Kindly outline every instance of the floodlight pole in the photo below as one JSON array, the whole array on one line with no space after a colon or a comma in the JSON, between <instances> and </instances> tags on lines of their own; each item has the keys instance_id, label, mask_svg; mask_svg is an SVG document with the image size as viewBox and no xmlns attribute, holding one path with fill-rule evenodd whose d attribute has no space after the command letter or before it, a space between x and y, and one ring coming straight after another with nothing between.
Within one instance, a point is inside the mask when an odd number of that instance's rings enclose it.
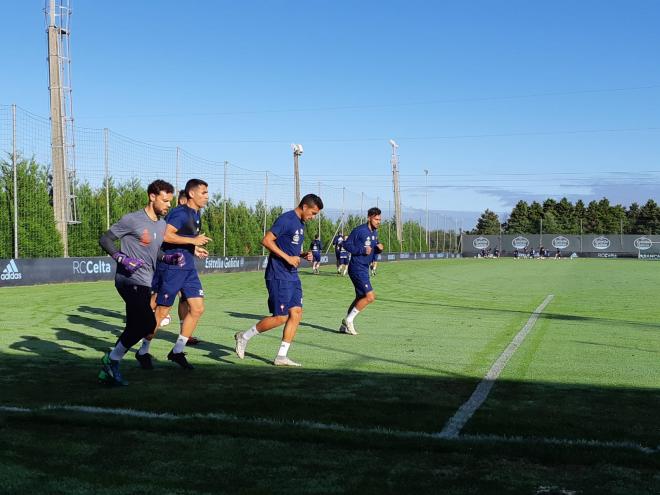
<instances>
[{"instance_id":1,"label":"floodlight pole","mask_svg":"<svg viewBox=\"0 0 660 495\"><path fill-rule=\"evenodd\" d=\"M264 210L263 233L264 238L266 234L267 224L268 200L268 173L266 170L265 176L265 180L264 201ZM262 257L266 254L264 245L262 247Z\"/></svg>"},{"instance_id":2,"label":"floodlight pole","mask_svg":"<svg viewBox=\"0 0 660 495\"><path fill-rule=\"evenodd\" d=\"M428 169L424 169L425 177L425 183L426 215L426 240L427 248L430 252L429 243L429 222L428 199L428 173L429 173Z\"/></svg>"},{"instance_id":3,"label":"floodlight pole","mask_svg":"<svg viewBox=\"0 0 660 495\"><path fill-rule=\"evenodd\" d=\"M106 228L109 229L110 227L110 194L109 189L110 185L109 180L109 129L104 127L104 163L106 203Z\"/></svg>"},{"instance_id":4,"label":"floodlight pole","mask_svg":"<svg viewBox=\"0 0 660 495\"><path fill-rule=\"evenodd\" d=\"M299 164L299 157L303 154L303 150L302 145L298 144L292 145L294 165L294 181L295 185L294 198L294 208L297 207L300 202L300 187Z\"/></svg>"},{"instance_id":5,"label":"floodlight pole","mask_svg":"<svg viewBox=\"0 0 660 495\"><path fill-rule=\"evenodd\" d=\"M224 161L224 175L223 198L223 257L227 256L226 255L227 227L227 177L228 161Z\"/></svg>"},{"instance_id":6,"label":"floodlight pole","mask_svg":"<svg viewBox=\"0 0 660 495\"><path fill-rule=\"evenodd\" d=\"M391 163L393 178L394 205L395 211L396 233L397 239L402 245L403 241L403 233L401 211L401 205L399 181L399 169L398 165L399 161L397 150L399 146L394 140L390 140L389 142L392 148Z\"/></svg>"}]
</instances>

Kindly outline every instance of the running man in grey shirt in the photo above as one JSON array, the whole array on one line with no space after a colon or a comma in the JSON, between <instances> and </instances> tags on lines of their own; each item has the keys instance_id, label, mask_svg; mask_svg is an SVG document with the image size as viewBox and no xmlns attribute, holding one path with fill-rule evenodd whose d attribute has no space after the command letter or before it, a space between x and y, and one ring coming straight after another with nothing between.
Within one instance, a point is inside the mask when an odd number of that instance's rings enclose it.
<instances>
[{"instance_id":1,"label":"running man in grey shirt","mask_svg":"<svg viewBox=\"0 0 660 495\"><path fill-rule=\"evenodd\" d=\"M165 255L160 250L166 226L165 221L159 218L167 214L174 192L173 186L162 180L156 180L149 185L147 191L149 202L145 208L125 215L106 232L99 241L101 246L117 263L115 286L126 305L126 321L125 328L112 351L105 354L102 359L102 369L99 375L99 382L114 385L127 385L119 369L119 363L130 348L156 329L156 320L150 303L152 280L157 260L170 264L182 264L186 260L179 254ZM120 250L114 243L120 240Z\"/></svg>"}]
</instances>

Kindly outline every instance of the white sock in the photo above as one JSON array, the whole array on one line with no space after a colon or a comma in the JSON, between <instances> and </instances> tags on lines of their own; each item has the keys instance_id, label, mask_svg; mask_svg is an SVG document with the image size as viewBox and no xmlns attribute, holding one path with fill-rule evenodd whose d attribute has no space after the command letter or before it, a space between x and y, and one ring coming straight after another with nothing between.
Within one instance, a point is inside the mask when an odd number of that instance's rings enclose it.
<instances>
[{"instance_id":1,"label":"white sock","mask_svg":"<svg viewBox=\"0 0 660 495\"><path fill-rule=\"evenodd\" d=\"M286 342L282 340L277 356L280 357L286 357L291 343Z\"/></svg>"},{"instance_id":2,"label":"white sock","mask_svg":"<svg viewBox=\"0 0 660 495\"><path fill-rule=\"evenodd\" d=\"M346 318L346 321L349 322L353 322L354 318L361 312L354 307L349 313Z\"/></svg>"},{"instance_id":3,"label":"white sock","mask_svg":"<svg viewBox=\"0 0 660 495\"><path fill-rule=\"evenodd\" d=\"M256 328L256 325L254 325L248 330L243 333L243 337L246 341L260 334Z\"/></svg>"},{"instance_id":4,"label":"white sock","mask_svg":"<svg viewBox=\"0 0 660 495\"><path fill-rule=\"evenodd\" d=\"M120 361L124 356L127 353L128 349L119 341L118 341L115 347L111 352L110 355L110 359L111 359L115 361Z\"/></svg>"},{"instance_id":5,"label":"white sock","mask_svg":"<svg viewBox=\"0 0 660 495\"><path fill-rule=\"evenodd\" d=\"M145 338L144 338L142 342L142 344L139 350L138 349L138 354L143 355L148 353L151 341Z\"/></svg>"},{"instance_id":6,"label":"white sock","mask_svg":"<svg viewBox=\"0 0 660 495\"><path fill-rule=\"evenodd\" d=\"M175 353L179 353L183 352L187 342L188 342L189 338L182 335L179 335L176 342L172 352Z\"/></svg>"}]
</instances>

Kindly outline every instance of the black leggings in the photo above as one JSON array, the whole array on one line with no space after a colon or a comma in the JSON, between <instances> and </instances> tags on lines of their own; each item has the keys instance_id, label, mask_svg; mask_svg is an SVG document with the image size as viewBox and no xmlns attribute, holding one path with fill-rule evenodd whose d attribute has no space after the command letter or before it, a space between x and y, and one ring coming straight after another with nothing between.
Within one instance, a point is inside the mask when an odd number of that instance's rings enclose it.
<instances>
[{"instance_id":1,"label":"black leggings","mask_svg":"<svg viewBox=\"0 0 660 495\"><path fill-rule=\"evenodd\" d=\"M115 287L126 304L126 323L125 328L119 339L125 348L129 349L147 335L151 334L155 330L156 324L156 319L151 307L151 288L146 286L138 285L126 285Z\"/></svg>"}]
</instances>

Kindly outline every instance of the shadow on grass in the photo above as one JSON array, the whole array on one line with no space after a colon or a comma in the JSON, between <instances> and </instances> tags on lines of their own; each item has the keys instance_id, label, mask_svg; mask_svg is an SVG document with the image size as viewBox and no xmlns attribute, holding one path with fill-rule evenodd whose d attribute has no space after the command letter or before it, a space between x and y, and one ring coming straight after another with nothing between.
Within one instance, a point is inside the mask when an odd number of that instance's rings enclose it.
<instances>
[{"instance_id":1,"label":"shadow on grass","mask_svg":"<svg viewBox=\"0 0 660 495\"><path fill-rule=\"evenodd\" d=\"M514 314L528 315L532 315L532 310L528 311L482 307L478 306L458 305L442 303L433 303L410 300L406 300L383 297L379 297L378 301L415 306L429 306L441 308L447 308L471 311L488 312ZM621 325L637 326L653 328L660 328L660 324L656 323L644 322L597 317L572 315L556 313L547 310L539 315L539 319L552 319L568 321L585 322L600 322L611 323Z\"/></svg>"}]
</instances>

